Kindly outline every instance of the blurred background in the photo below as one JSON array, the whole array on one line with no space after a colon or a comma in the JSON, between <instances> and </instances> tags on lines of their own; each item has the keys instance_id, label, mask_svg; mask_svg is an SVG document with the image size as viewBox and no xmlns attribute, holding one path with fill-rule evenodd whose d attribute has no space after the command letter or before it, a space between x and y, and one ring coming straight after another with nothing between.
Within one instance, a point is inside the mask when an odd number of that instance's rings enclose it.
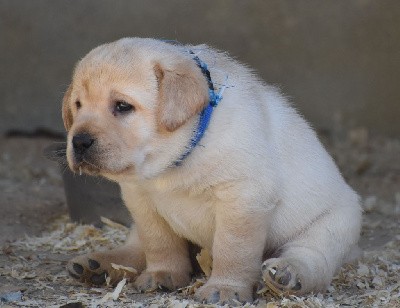
<instances>
[{"instance_id":1,"label":"blurred background","mask_svg":"<svg viewBox=\"0 0 400 308\"><path fill-rule=\"evenodd\" d=\"M363 126L373 131L391 135L400 134L400 88L398 84L400 77L400 5L398 1L355 0L351 1L283 1L279 0L259 1L218 1L213 0L195 1L162 1L154 0L142 1L122 0L118 1L90 0L75 2L68 0L47 0L26 1L18 0L0 0L0 9L0 132L4 133L11 129L31 130L40 126L63 131L60 115L60 100L69 82L74 64L90 50L100 44L128 36L164 38L192 44L205 43L228 52L235 57L254 68L268 82L277 85L292 98L299 110L318 128L330 131L338 129L338 124L348 128Z\"/></svg>"}]
</instances>

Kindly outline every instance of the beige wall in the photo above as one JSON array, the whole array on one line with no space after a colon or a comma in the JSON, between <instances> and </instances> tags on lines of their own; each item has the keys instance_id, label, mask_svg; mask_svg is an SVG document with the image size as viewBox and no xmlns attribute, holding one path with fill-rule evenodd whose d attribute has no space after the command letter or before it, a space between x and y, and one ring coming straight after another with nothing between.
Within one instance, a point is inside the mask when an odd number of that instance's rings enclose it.
<instances>
[{"instance_id":1,"label":"beige wall","mask_svg":"<svg viewBox=\"0 0 400 308\"><path fill-rule=\"evenodd\" d=\"M177 0L171 1L153 0L141 1L121 0L117 1L89 0L83 1L61 0L0 0L0 133L13 128L32 129L40 125L61 130L60 101L69 80L74 63L96 45L125 36L138 36L176 39L185 43L207 43L220 49L228 50L232 55L254 67L266 81L280 86L285 93L291 97L297 107L316 127L332 130L340 116L346 127L365 126L374 131L395 135L400 133L400 4L399 0L387 1L358 0L346 1L293 1L210 1Z\"/></svg>"}]
</instances>

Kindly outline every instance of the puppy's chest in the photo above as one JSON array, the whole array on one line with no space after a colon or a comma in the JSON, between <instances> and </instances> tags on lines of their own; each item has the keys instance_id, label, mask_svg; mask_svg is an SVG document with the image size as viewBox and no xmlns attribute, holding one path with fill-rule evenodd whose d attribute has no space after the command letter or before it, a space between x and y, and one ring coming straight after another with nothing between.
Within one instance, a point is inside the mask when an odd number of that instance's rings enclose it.
<instances>
[{"instance_id":1,"label":"puppy's chest","mask_svg":"<svg viewBox=\"0 0 400 308\"><path fill-rule=\"evenodd\" d=\"M194 196L184 192L164 193L154 191L156 192L152 192L152 198L157 211L168 223L177 234L203 247L211 248L215 229L215 206L210 196L206 194Z\"/></svg>"}]
</instances>

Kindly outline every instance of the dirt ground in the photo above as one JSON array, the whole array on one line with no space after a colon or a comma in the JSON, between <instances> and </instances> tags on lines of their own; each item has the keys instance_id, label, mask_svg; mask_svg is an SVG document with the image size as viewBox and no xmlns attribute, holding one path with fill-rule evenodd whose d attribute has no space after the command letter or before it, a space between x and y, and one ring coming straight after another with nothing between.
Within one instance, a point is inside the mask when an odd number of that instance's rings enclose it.
<instances>
[{"instance_id":1,"label":"dirt ground","mask_svg":"<svg viewBox=\"0 0 400 308\"><path fill-rule=\"evenodd\" d=\"M0 225L0 306L5 307L157 307L201 307L190 298L193 291L204 279L196 280L192 287L172 293L140 294L130 285L121 284L116 288L95 288L80 284L69 278L65 270L66 261L75 255L96 249L108 249L122 242L127 231L125 227L109 223L102 229L71 223L68 217L60 170L56 163L50 161L43 156L43 149L55 140L35 138L10 138L0 137L0 202L1 206ZM400 139L371 136L362 128L343 134L340 138L321 133L321 138L339 166L346 179L361 195L365 212L361 243L365 255L357 264L345 266L335 278L327 293L300 297L278 297L263 289L252 307L400 307Z\"/></svg>"}]
</instances>

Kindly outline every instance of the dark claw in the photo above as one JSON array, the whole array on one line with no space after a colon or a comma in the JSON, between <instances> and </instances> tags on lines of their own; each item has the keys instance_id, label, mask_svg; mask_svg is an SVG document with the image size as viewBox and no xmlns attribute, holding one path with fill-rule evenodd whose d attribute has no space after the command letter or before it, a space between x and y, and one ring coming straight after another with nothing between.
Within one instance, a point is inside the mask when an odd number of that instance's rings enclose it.
<instances>
[{"instance_id":1,"label":"dark claw","mask_svg":"<svg viewBox=\"0 0 400 308\"><path fill-rule=\"evenodd\" d=\"M171 291L171 288L173 288L173 284L171 274L168 274L167 278L166 276L165 278L166 282L165 280L165 284L171 286L169 287L165 286L161 286L167 290Z\"/></svg>"},{"instance_id":2,"label":"dark claw","mask_svg":"<svg viewBox=\"0 0 400 308\"><path fill-rule=\"evenodd\" d=\"M159 285L159 290L163 292L166 292L170 291L169 288L166 287L162 285Z\"/></svg>"},{"instance_id":3,"label":"dark claw","mask_svg":"<svg viewBox=\"0 0 400 308\"><path fill-rule=\"evenodd\" d=\"M218 303L218 302L220 299L220 293L219 291L215 291L211 296L209 299L209 303Z\"/></svg>"},{"instance_id":4,"label":"dark claw","mask_svg":"<svg viewBox=\"0 0 400 308\"><path fill-rule=\"evenodd\" d=\"M93 274L90 279L91 282L95 285L101 285L105 283L106 281L106 276L107 274L108 273L104 272L100 274Z\"/></svg>"},{"instance_id":5,"label":"dark claw","mask_svg":"<svg viewBox=\"0 0 400 308\"><path fill-rule=\"evenodd\" d=\"M79 279L82 277L70 271L68 271L69 275L74 278L79 280Z\"/></svg>"},{"instance_id":6,"label":"dark claw","mask_svg":"<svg viewBox=\"0 0 400 308\"><path fill-rule=\"evenodd\" d=\"M99 268L100 266L99 262L96 262L98 261L92 259L88 259L89 268L92 270L95 270Z\"/></svg>"},{"instance_id":7,"label":"dark claw","mask_svg":"<svg viewBox=\"0 0 400 308\"><path fill-rule=\"evenodd\" d=\"M296 291L300 290L302 286L300 280L298 279L296 285L291 289L295 291Z\"/></svg>"},{"instance_id":8,"label":"dark claw","mask_svg":"<svg viewBox=\"0 0 400 308\"><path fill-rule=\"evenodd\" d=\"M239 301L239 296L238 292L235 292L234 295L235 295L235 299Z\"/></svg>"},{"instance_id":9,"label":"dark claw","mask_svg":"<svg viewBox=\"0 0 400 308\"><path fill-rule=\"evenodd\" d=\"M80 275L83 274L84 269L83 266L77 263L73 263L73 268L76 273Z\"/></svg>"}]
</instances>

